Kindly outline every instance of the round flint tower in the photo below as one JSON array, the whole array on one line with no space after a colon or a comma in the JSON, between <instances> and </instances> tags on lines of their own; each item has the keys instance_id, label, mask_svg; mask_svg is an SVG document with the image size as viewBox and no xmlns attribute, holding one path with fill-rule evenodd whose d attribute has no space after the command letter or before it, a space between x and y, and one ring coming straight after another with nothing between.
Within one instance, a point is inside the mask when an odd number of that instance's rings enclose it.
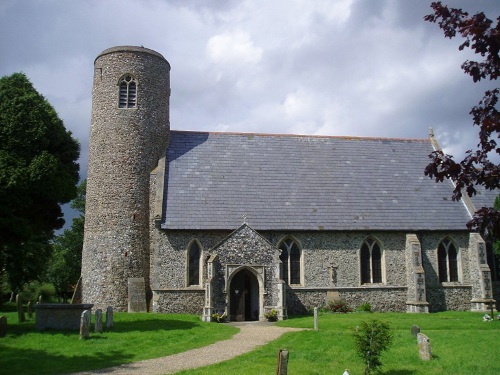
<instances>
[{"instance_id":1,"label":"round flint tower","mask_svg":"<svg viewBox=\"0 0 500 375\"><path fill-rule=\"evenodd\" d=\"M161 54L143 47L121 46L105 50L95 60L92 99L92 111L86 203L85 232L82 259L82 298L85 303L94 303L96 308L111 306L118 311L127 311L127 287L129 278L144 278L147 290L149 285L149 189L150 173L155 167L168 142L169 126L170 64Z\"/></svg>"}]
</instances>

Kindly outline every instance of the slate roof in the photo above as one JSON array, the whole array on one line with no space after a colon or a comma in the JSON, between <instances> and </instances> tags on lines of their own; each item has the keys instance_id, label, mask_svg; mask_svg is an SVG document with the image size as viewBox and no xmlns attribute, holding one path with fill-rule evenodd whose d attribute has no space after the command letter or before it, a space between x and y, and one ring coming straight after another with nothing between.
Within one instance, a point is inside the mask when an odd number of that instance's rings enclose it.
<instances>
[{"instance_id":1,"label":"slate roof","mask_svg":"<svg viewBox=\"0 0 500 375\"><path fill-rule=\"evenodd\" d=\"M256 230L465 230L470 217L463 203L451 201L452 186L450 182L438 183L424 175L424 169L430 160L428 156L433 150L429 139L386 139L343 137L250 134L171 131L166 163L162 229L215 229L234 230L244 222L244 215L249 225Z\"/></svg>"}]
</instances>

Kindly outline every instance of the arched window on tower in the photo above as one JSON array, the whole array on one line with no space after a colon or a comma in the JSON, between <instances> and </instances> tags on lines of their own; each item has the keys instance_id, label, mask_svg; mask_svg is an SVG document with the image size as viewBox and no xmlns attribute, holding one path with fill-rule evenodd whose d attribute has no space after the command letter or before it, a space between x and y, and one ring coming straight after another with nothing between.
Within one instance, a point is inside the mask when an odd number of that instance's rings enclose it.
<instances>
[{"instance_id":1,"label":"arched window on tower","mask_svg":"<svg viewBox=\"0 0 500 375\"><path fill-rule=\"evenodd\" d=\"M294 240L289 238L281 242L279 247L281 251L280 258L282 262L283 272L282 276L284 281L288 284L292 285L296 285L301 284L301 251L298 245Z\"/></svg>"},{"instance_id":2,"label":"arched window on tower","mask_svg":"<svg viewBox=\"0 0 500 375\"><path fill-rule=\"evenodd\" d=\"M361 284L378 283L383 283L382 262L382 252L379 243L372 238L367 238L363 243L360 250L361 279Z\"/></svg>"},{"instance_id":3,"label":"arched window on tower","mask_svg":"<svg viewBox=\"0 0 500 375\"><path fill-rule=\"evenodd\" d=\"M440 242L438 249L438 264L439 282L459 282L458 263L458 252L453 242L449 239L445 239Z\"/></svg>"},{"instance_id":4,"label":"arched window on tower","mask_svg":"<svg viewBox=\"0 0 500 375\"><path fill-rule=\"evenodd\" d=\"M136 108L137 96L137 83L135 78L131 74L126 74L120 78L119 83L119 108Z\"/></svg>"},{"instance_id":5,"label":"arched window on tower","mask_svg":"<svg viewBox=\"0 0 500 375\"><path fill-rule=\"evenodd\" d=\"M201 250L199 245L197 241L193 241L190 245L188 251L188 286L195 285L200 285L200 268Z\"/></svg>"}]
</instances>

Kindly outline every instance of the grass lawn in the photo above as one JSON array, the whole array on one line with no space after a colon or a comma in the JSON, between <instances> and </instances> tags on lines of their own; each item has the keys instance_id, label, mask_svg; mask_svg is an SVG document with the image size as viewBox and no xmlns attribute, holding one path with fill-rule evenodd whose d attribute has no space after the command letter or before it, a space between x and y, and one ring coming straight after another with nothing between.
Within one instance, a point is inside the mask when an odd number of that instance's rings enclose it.
<instances>
[{"instance_id":1,"label":"grass lawn","mask_svg":"<svg viewBox=\"0 0 500 375\"><path fill-rule=\"evenodd\" d=\"M93 325L89 340L80 340L78 331L67 331L63 332L51 331L38 332L34 326L34 320L18 324L17 313L0 308L0 315L7 315L8 323L7 337L0 338L0 374L57 374L102 368L173 354L206 345L229 338L238 331L236 328L220 324L201 322L199 317L194 315L138 314L114 313L114 327L110 330L106 330L101 334L93 333Z\"/></svg>"},{"instance_id":2,"label":"grass lawn","mask_svg":"<svg viewBox=\"0 0 500 375\"><path fill-rule=\"evenodd\" d=\"M219 374L232 374L237 373L247 375L274 374L276 367L276 353L279 348L287 348L289 352L289 374L311 375L342 374L347 367L351 375L363 374L364 366L355 351L352 329L364 320L377 319L390 322L394 332L394 343L382 357L382 374L391 375L476 374L500 374L500 321L486 323L482 321L482 314L466 312L446 312L429 314L406 314L384 313L325 314L319 316L319 331L312 330L295 333L288 333L277 340L252 352L227 362L198 369L177 373L184 375ZM420 325L421 332L429 336L434 359L425 363L419 359L416 338L410 334L411 325ZM297 317L277 324L285 326L309 328L313 327L313 317Z\"/></svg>"},{"instance_id":3,"label":"grass lawn","mask_svg":"<svg viewBox=\"0 0 500 375\"><path fill-rule=\"evenodd\" d=\"M389 321L394 331L395 342L382 357L383 366L382 373L388 375L477 374L500 374L500 321L482 323L482 314L466 312L447 312L430 314L363 313L343 314L319 314L319 331L310 330L286 334L279 339L252 352L223 363L180 373L184 375L203 374L232 374L253 375L274 374L276 367L276 355L278 348L287 348L290 352L289 373L301 375L326 374L342 374L347 367L351 375L362 374L364 367L355 352L352 329L363 320L377 319ZM16 312L0 312L0 315L7 315L9 324L7 337L0 339L0 374L56 374L101 368L167 355L206 345L215 341L226 339L236 332L235 328L222 324L200 322L199 316L187 315L140 314L115 313L115 328L102 334L91 333L90 340L80 340L78 332L35 331L34 322L18 324ZM429 336L434 357L432 361L424 362L419 359L416 340L409 331L414 324L419 325L422 332ZM313 328L313 316L292 318L277 325L307 328Z\"/></svg>"}]
</instances>

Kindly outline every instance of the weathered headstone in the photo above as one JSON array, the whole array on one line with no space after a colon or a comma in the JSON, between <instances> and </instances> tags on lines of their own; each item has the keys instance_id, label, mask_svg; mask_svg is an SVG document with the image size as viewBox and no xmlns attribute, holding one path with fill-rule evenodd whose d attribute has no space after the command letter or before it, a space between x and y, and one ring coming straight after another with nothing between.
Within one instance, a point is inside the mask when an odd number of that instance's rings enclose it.
<instances>
[{"instance_id":1,"label":"weathered headstone","mask_svg":"<svg viewBox=\"0 0 500 375\"><path fill-rule=\"evenodd\" d=\"M43 302L43 298L41 294L40 296L39 294L38 303L42 303Z\"/></svg>"},{"instance_id":2,"label":"weathered headstone","mask_svg":"<svg viewBox=\"0 0 500 375\"><path fill-rule=\"evenodd\" d=\"M277 368L276 375L287 375L288 371L288 355L289 353L287 349L279 349L278 352L278 364Z\"/></svg>"},{"instance_id":3,"label":"weathered headstone","mask_svg":"<svg viewBox=\"0 0 500 375\"><path fill-rule=\"evenodd\" d=\"M146 297L145 282L143 276L138 278L128 278L128 312L147 312L146 303Z\"/></svg>"},{"instance_id":4,"label":"weathered headstone","mask_svg":"<svg viewBox=\"0 0 500 375\"><path fill-rule=\"evenodd\" d=\"M429 338L424 334L418 332L417 336L418 346L420 359L423 360L427 361L432 359L431 347Z\"/></svg>"},{"instance_id":5,"label":"weathered headstone","mask_svg":"<svg viewBox=\"0 0 500 375\"><path fill-rule=\"evenodd\" d=\"M31 320L33 317L33 308L32 303L30 300L27 305L27 310L28 318Z\"/></svg>"},{"instance_id":6,"label":"weathered headstone","mask_svg":"<svg viewBox=\"0 0 500 375\"><path fill-rule=\"evenodd\" d=\"M411 334L415 337L417 337L417 334L420 333L420 327L417 325L413 325L411 328Z\"/></svg>"},{"instance_id":7,"label":"weathered headstone","mask_svg":"<svg viewBox=\"0 0 500 375\"><path fill-rule=\"evenodd\" d=\"M25 316L21 298L19 294L17 294L16 297L16 302L18 317L18 321L21 323L25 321Z\"/></svg>"},{"instance_id":8,"label":"weathered headstone","mask_svg":"<svg viewBox=\"0 0 500 375\"><path fill-rule=\"evenodd\" d=\"M87 339L89 338L91 319L91 311L89 310L84 310L81 315L80 326L80 339Z\"/></svg>"},{"instance_id":9,"label":"weathered headstone","mask_svg":"<svg viewBox=\"0 0 500 375\"><path fill-rule=\"evenodd\" d=\"M7 317L5 316L0 316L0 338L3 337L5 337L7 332Z\"/></svg>"},{"instance_id":10,"label":"weathered headstone","mask_svg":"<svg viewBox=\"0 0 500 375\"><path fill-rule=\"evenodd\" d=\"M314 330L317 331L318 331L318 307L314 307Z\"/></svg>"},{"instance_id":11,"label":"weathered headstone","mask_svg":"<svg viewBox=\"0 0 500 375\"><path fill-rule=\"evenodd\" d=\"M106 328L108 328L108 329L113 327L113 308L110 306L108 306L106 310Z\"/></svg>"},{"instance_id":12,"label":"weathered headstone","mask_svg":"<svg viewBox=\"0 0 500 375\"><path fill-rule=\"evenodd\" d=\"M97 333L102 333L103 329L102 324L102 311L101 309L97 309L95 313L95 330L93 330Z\"/></svg>"}]
</instances>

